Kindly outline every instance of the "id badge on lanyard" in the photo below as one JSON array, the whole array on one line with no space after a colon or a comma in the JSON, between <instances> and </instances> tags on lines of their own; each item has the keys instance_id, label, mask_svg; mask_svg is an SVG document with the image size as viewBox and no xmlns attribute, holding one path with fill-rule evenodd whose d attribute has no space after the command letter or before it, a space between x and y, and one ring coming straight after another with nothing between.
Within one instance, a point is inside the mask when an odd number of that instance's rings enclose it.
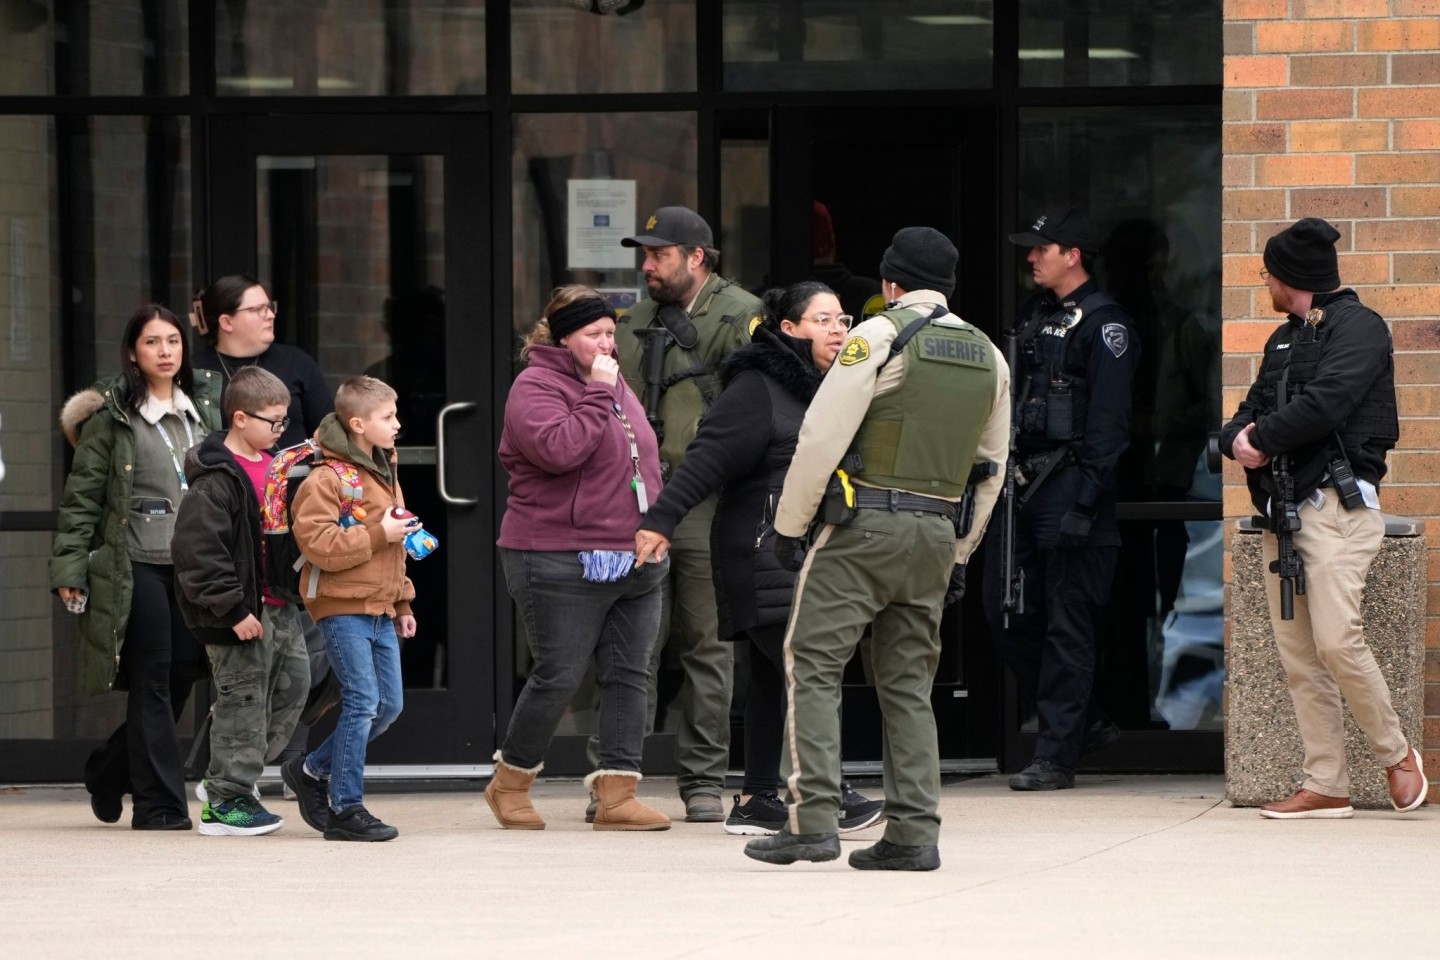
<instances>
[{"instance_id":1,"label":"id badge on lanyard","mask_svg":"<svg viewBox=\"0 0 1440 960\"><path fill-rule=\"evenodd\" d=\"M639 511L643 516L648 510L649 503L647 490L640 468L640 455L636 435L626 415L618 402L612 401L612 409L625 432L629 445L629 451L632 464L632 477L631 486L635 493Z\"/></svg>"},{"instance_id":2,"label":"id badge on lanyard","mask_svg":"<svg viewBox=\"0 0 1440 960\"><path fill-rule=\"evenodd\" d=\"M179 482L181 494L188 492L188 483L173 441L162 425L163 415L160 420L155 422L155 426L167 448L171 461ZM177 414L185 429L187 442L186 451L194 445L193 433L188 418L181 414Z\"/></svg>"}]
</instances>

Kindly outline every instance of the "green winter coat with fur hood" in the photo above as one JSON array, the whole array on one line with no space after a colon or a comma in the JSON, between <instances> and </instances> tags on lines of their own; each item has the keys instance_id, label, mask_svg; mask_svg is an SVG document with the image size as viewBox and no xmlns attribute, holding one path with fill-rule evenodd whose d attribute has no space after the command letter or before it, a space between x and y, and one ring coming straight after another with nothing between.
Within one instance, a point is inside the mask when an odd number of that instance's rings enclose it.
<instances>
[{"instance_id":1,"label":"green winter coat with fur hood","mask_svg":"<svg viewBox=\"0 0 1440 960\"><path fill-rule=\"evenodd\" d=\"M80 615L82 691L92 696L125 687L118 677L119 659L130 611L133 584L125 524L131 496L136 441L131 419L139 416L125 401L125 379L118 376L75 394L64 405L60 419L61 429L76 449L73 465L65 487L50 566L51 591L66 586L89 590L86 611ZM197 369L191 398L207 432L220 428L220 374Z\"/></svg>"}]
</instances>

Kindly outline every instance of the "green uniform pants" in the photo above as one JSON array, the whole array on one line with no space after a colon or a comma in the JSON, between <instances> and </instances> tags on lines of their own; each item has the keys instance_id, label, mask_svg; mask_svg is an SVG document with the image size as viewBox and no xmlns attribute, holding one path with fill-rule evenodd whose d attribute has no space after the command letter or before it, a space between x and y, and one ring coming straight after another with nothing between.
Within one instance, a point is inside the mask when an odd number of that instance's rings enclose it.
<instances>
[{"instance_id":1,"label":"green uniform pants","mask_svg":"<svg viewBox=\"0 0 1440 960\"><path fill-rule=\"evenodd\" d=\"M719 638L710 553L710 531L717 500L712 496L695 507L676 527L670 551L671 570L666 589L658 640L652 650L648 686L647 734L653 731L657 700L657 679L662 657L667 646L682 668L683 682L678 697L681 713L675 756L678 771L677 784L682 798L701 793L721 797L729 764L730 742L730 712L734 674L734 645Z\"/></svg>"},{"instance_id":2,"label":"green uniform pants","mask_svg":"<svg viewBox=\"0 0 1440 960\"><path fill-rule=\"evenodd\" d=\"M954 556L955 534L952 522L938 515L865 509L847 526L825 526L800 572L784 649L790 706L786 733L790 762L791 832L806 834L836 832L840 806L840 728L838 716L843 672L867 625L873 625L873 665L876 690L884 719L885 840L901 845L930 845L938 842L939 756L931 693L940 653L939 629Z\"/></svg>"}]
</instances>

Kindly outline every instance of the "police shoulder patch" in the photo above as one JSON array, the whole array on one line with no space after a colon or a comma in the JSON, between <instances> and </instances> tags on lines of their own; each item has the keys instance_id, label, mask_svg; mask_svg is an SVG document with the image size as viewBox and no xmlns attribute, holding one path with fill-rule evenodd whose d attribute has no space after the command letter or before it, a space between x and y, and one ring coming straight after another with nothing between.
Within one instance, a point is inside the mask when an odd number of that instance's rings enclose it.
<instances>
[{"instance_id":1,"label":"police shoulder patch","mask_svg":"<svg viewBox=\"0 0 1440 960\"><path fill-rule=\"evenodd\" d=\"M756 330L762 323L762 317L758 315L751 319L747 332L749 336L753 337Z\"/></svg>"},{"instance_id":2,"label":"police shoulder patch","mask_svg":"<svg viewBox=\"0 0 1440 960\"><path fill-rule=\"evenodd\" d=\"M1116 358L1121 357L1126 351L1128 347L1128 333L1124 325L1120 323L1106 323L1102 328L1101 334L1103 342Z\"/></svg>"},{"instance_id":3,"label":"police shoulder patch","mask_svg":"<svg viewBox=\"0 0 1440 960\"><path fill-rule=\"evenodd\" d=\"M867 341L861 336L852 336L845 343L839 356L839 361L842 366L853 365L862 362L870 357L870 351Z\"/></svg>"}]
</instances>

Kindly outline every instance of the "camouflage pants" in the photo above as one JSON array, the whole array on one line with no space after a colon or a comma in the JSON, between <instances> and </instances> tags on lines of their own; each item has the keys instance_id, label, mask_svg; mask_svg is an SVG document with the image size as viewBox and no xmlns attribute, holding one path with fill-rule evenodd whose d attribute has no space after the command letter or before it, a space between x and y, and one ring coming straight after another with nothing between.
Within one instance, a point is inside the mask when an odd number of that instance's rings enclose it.
<instances>
[{"instance_id":1,"label":"camouflage pants","mask_svg":"<svg viewBox=\"0 0 1440 960\"><path fill-rule=\"evenodd\" d=\"M282 606L265 605L262 610L263 636L257 640L227 645L206 645L217 695L212 711L210 762L206 772L207 788L212 804L250 793L267 760L277 757L291 737L309 689L309 662L297 606L287 603Z\"/></svg>"}]
</instances>

